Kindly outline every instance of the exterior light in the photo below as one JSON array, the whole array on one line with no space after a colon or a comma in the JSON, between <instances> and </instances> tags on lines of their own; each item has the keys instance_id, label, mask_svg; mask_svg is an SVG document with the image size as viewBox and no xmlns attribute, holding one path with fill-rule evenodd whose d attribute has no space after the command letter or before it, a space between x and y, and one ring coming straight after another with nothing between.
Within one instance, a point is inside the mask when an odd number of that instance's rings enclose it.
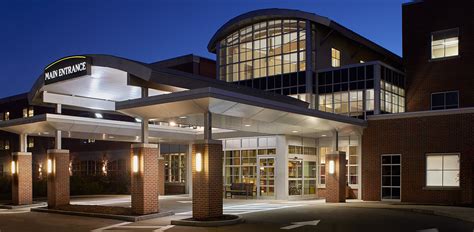
<instances>
[{"instance_id":1,"label":"exterior light","mask_svg":"<svg viewBox=\"0 0 474 232\"><path fill-rule=\"evenodd\" d=\"M168 125L172 126L176 126L176 122L172 121L168 123L170 124Z\"/></svg>"},{"instance_id":2,"label":"exterior light","mask_svg":"<svg viewBox=\"0 0 474 232\"><path fill-rule=\"evenodd\" d=\"M250 127L252 125L248 124L243 125L246 127Z\"/></svg>"},{"instance_id":3,"label":"exterior light","mask_svg":"<svg viewBox=\"0 0 474 232\"><path fill-rule=\"evenodd\" d=\"M133 173L137 173L139 170L139 162L138 155L133 155L132 160L132 169Z\"/></svg>"},{"instance_id":4,"label":"exterior light","mask_svg":"<svg viewBox=\"0 0 474 232\"><path fill-rule=\"evenodd\" d=\"M335 170L335 164L334 160L330 160L329 163L329 174L334 174Z\"/></svg>"},{"instance_id":5,"label":"exterior light","mask_svg":"<svg viewBox=\"0 0 474 232\"><path fill-rule=\"evenodd\" d=\"M103 115L100 113L95 113L95 117L101 119L103 118Z\"/></svg>"},{"instance_id":6,"label":"exterior light","mask_svg":"<svg viewBox=\"0 0 474 232\"><path fill-rule=\"evenodd\" d=\"M16 161L11 161L11 172L12 174L16 174L17 172L17 165Z\"/></svg>"},{"instance_id":7,"label":"exterior light","mask_svg":"<svg viewBox=\"0 0 474 232\"><path fill-rule=\"evenodd\" d=\"M141 121L142 123L142 120L138 118L135 118L135 121L140 123Z\"/></svg>"},{"instance_id":8,"label":"exterior light","mask_svg":"<svg viewBox=\"0 0 474 232\"><path fill-rule=\"evenodd\" d=\"M202 154L200 153L196 153L196 170L197 172L201 172L202 170Z\"/></svg>"},{"instance_id":9,"label":"exterior light","mask_svg":"<svg viewBox=\"0 0 474 232\"><path fill-rule=\"evenodd\" d=\"M48 159L47 162L47 173L49 174L53 173L52 172L53 167L52 166L53 164L51 159Z\"/></svg>"}]
</instances>

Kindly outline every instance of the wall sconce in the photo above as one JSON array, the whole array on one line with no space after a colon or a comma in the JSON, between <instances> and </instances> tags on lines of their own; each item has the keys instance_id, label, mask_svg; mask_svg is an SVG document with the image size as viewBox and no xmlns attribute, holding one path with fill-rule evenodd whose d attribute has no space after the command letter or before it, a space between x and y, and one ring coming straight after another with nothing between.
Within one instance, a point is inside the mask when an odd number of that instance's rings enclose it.
<instances>
[{"instance_id":1,"label":"wall sconce","mask_svg":"<svg viewBox=\"0 0 474 232\"><path fill-rule=\"evenodd\" d=\"M50 174L51 174L53 169L52 165L53 167L52 159L48 159L47 162L47 173Z\"/></svg>"},{"instance_id":2,"label":"wall sconce","mask_svg":"<svg viewBox=\"0 0 474 232\"><path fill-rule=\"evenodd\" d=\"M17 174L17 170L18 172L17 167L17 162L15 161L11 161L11 173L13 174Z\"/></svg>"},{"instance_id":3,"label":"wall sconce","mask_svg":"<svg viewBox=\"0 0 474 232\"><path fill-rule=\"evenodd\" d=\"M335 164L334 160L330 160L329 163L329 174L334 174L335 170Z\"/></svg>"},{"instance_id":4,"label":"wall sconce","mask_svg":"<svg viewBox=\"0 0 474 232\"><path fill-rule=\"evenodd\" d=\"M132 160L132 172L134 173L138 173L139 169L139 160L138 155L133 155Z\"/></svg>"},{"instance_id":5,"label":"wall sconce","mask_svg":"<svg viewBox=\"0 0 474 232\"><path fill-rule=\"evenodd\" d=\"M201 172L202 170L202 154L200 153L196 153L196 167L195 167L197 172Z\"/></svg>"}]
</instances>

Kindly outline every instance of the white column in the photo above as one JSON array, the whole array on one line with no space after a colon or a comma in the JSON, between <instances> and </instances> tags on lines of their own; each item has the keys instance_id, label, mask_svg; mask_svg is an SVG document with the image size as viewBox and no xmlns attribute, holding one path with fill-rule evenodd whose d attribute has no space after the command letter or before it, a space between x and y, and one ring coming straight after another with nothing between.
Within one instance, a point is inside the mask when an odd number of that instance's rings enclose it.
<instances>
[{"instance_id":1,"label":"white column","mask_svg":"<svg viewBox=\"0 0 474 232\"><path fill-rule=\"evenodd\" d=\"M281 200L288 200L288 151L286 137L284 136L276 136L276 149L275 172L275 189L276 199Z\"/></svg>"},{"instance_id":2,"label":"white column","mask_svg":"<svg viewBox=\"0 0 474 232\"><path fill-rule=\"evenodd\" d=\"M142 118L141 125L141 139L143 144L148 144L149 142L149 129L148 118Z\"/></svg>"},{"instance_id":3,"label":"white column","mask_svg":"<svg viewBox=\"0 0 474 232\"><path fill-rule=\"evenodd\" d=\"M21 134L19 135L20 143L20 148L19 152L27 152L27 146L28 148L27 141L27 134Z\"/></svg>"}]
</instances>

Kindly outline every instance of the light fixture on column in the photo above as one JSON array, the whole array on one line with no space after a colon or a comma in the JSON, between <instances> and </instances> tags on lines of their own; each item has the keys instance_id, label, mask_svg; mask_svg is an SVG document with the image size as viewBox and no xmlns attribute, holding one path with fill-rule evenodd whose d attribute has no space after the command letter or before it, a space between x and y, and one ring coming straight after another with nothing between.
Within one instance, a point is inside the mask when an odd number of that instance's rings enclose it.
<instances>
[{"instance_id":1,"label":"light fixture on column","mask_svg":"<svg viewBox=\"0 0 474 232\"><path fill-rule=\"evenodd\" d=\"M202 154L200 153L196 153L196 170L197 172L201 172L202 170Z\"/></svg>"},{"instance_id":2,"label":"light fixture on column","mask_svg":"<svg viewBox=\"0 0 474 232\"><path fill-rule=\"evenodd\" d=\"M138 155L133 155L132 160L132 169L133 173L138 173L139 169L139 162Z\"/></svg>"},{"instance_id":3,"label":"light fixture on column","mask_svg":"<svg viewBox=\"0 0 474 232\"><path fill-rule=\"evenodd\" d=\"M47 162L47 173L50 174L52 173L53 167L52 168L53 164L51 159L48 159Z\"/></svg>"},{"instance_id":4,"label":"light fixture on column","mask_svg":"<svg viewBox=\"0 0 474 232\"><path fill-rule=\"evenodd\" d=\"M15 161L11 161L11 172L12 174L16 174L18 170L17 169L17 162Z\"/></svg>"},{"instance_id":5,"label":"light fixture on column","mask_svg":"<svg viewBox=\"0 0 474 232\"><path fill-rule=\"evenodd\" d=\"M329 163L329 174L334 174L335 172L335 164L334 160L330 160Z\"/></svg>"}]
</instances>

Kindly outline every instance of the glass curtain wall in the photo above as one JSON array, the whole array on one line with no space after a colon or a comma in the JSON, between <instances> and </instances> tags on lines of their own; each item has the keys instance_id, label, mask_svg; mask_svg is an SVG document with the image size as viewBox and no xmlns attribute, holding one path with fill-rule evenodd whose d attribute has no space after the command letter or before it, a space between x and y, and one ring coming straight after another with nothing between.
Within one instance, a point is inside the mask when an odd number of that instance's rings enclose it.
<instances>
[{"instance_id":1,"label":"glass curtain wall","mask_svg":"<svg viewBox=\"0 0 474 232\"><path fill-rule=\"evenodd\" d=\"M365 111L369 114L373 114L374 106L374 65L368 65L366 66L347 68L343 68L331 71L318 73L318 78L319 110L332 113L345 115L360 118L365 118ZM365 109L364 106L364 94L365 96Z\"/></svg>"},{"instance_id":2,"label":"glass curtain wall","mask_svg":"<svg viewBox=\"0 0 474 232\"><path fill-rule=\"evenodd\" d=\"M400 113L405 112L405 79L403 75L391 69L382 66L381 69L381 84L380 82L381 88L380 96L381 102L381 113Z\"/></svg>"},{"instance_id":3,"label":"glass curtain wall","mask_svg":"<svg viewBox=\"0 0 474 232\"><path fill-rule=\"evenodd\" d=\"M356 187L359 183L358 168L359 170L359 158L360 154L358 152L357 146L346 146L344 147L339 147L339 151L343 151L346 152L347 169L346 172L347 173L346 178L346 182L350 185ZM326 155L330 153L333 150L329 147L319 147L319 159L318 163L320 176L319 174L318 182L319 186L324 188L326 183L325 178L326 165L325 160Z\"/></svg>"},{"instance_id":4,"label":"glass curtain wall","mask_svg":"<svg viewBox=\"0 0 474 232\"><path fill-rule=\"evenodd\" d=\"M306 22L294 19L276 19L257 23L245 27L235 32L220 42L219 55L219 71L220 79L229 82L234 82L256 88L278 92L285 95L298 94L298 85L304 85L304 74L296 74L306 70L306 30ZM295 73L295 75L285 75L284 74ZM287 87L294 87L286 89L282 90Z\"/></svg>"}]
</instances>

